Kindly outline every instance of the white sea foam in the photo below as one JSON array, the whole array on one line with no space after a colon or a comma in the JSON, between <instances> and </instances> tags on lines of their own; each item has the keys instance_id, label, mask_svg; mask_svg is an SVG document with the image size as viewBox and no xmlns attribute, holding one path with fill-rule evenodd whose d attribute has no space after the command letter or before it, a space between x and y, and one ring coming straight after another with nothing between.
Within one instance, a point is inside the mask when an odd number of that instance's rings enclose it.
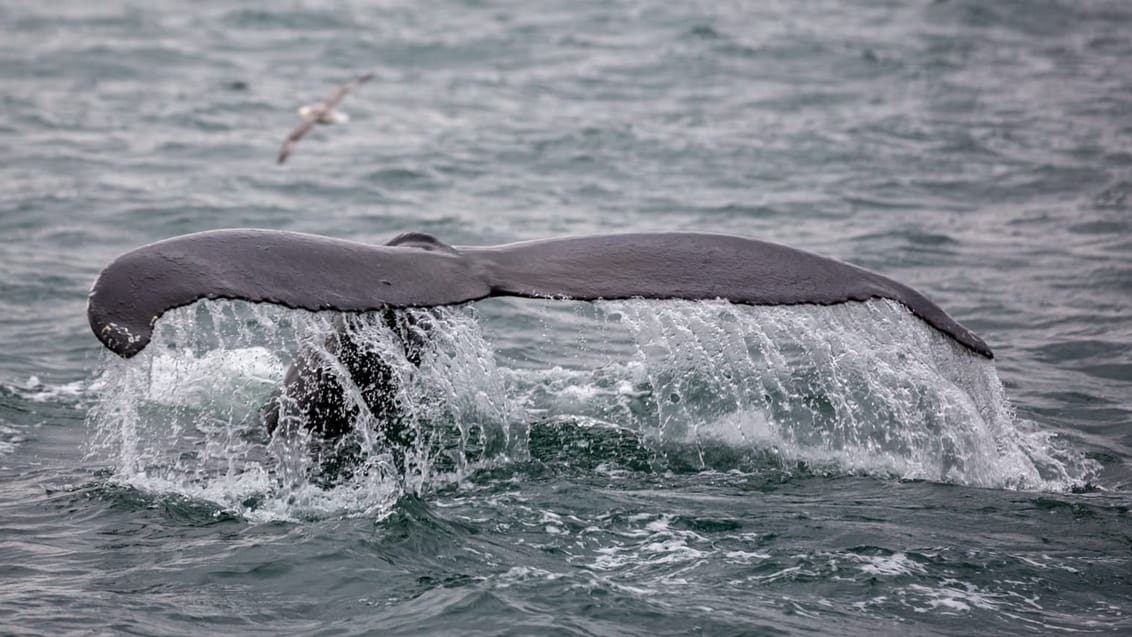
<instances>
[{"instance_id":1,"label":"white sea foam","mask_svg":"<svg viewBox=\"0 0 1132 637\"><path fill-rule=\"evenodd\" d=\"M997 611L1002 604L1001 595L988 593L973 584L952 580L946 580L938 586L928 586L917 584L912 584L897 591L902 601L918 612L937 612L955 614L964 614L976 609Z\"/></svg>"},{"instance_id":2,"label":"white sea foam","mask_svg":"<svg viewBox=\"0 0 1132 637\"><path fill-rule=\"evenodd\" d=\"M863 555L854 553L849 555L849 559L857 563L857 567L862 573L872 576L895 576L920 574L925 572L924 567L903 553L896 553L889 555Z\"/></svg>"},{"instance_id":3,"label":"white sea foam","mask_svg":"<svg viewBox=\"0 0 1132 637\"><path fill-rule=\"evenodd\" d=\"M20 444L26 441L26 435L19 429L0 423L0 456L9 455L16 451Z\"/></svg>"},{"instance_id":4,"label":"white sea foam","mask_svg":"<svg viewBox=\"0 0 1132 637\"><path fill-rule=\"evenodd\" d=\"M673 519L671 515L641 514L629 517L627 521L633 524L630 528L613 532L624 539L595 550L596 558L585 566L598 571L616 571L645 569L659 565L673 566L692 565L712 555L716 550L706 538L692 530L677 528L672 525ZM666 579L675 573L666 569Z\"/></svg>"},{"instance_id":5,"label":"white sea foam","mask_svg":"<svg viewBox=\"0 0 1132 637\"><path fill-rule=\"evenodd\" d=\"M23 385L12 388L27 400L38 403L44 403L73 400L77 400L87 397L91 388L91 381L83 380L59 384L43 383L38 376L31 375Z\"/></svg>"}]
</instances>

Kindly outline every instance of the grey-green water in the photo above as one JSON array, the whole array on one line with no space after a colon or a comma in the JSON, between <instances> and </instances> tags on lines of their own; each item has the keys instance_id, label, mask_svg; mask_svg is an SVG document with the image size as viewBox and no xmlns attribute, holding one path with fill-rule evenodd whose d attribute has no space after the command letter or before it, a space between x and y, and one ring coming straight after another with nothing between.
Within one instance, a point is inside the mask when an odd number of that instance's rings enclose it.
<instances>
[{"instance_id":1,"label":"grey-green water","mask_svg":"<svg viewBox=\"0 0 1132 637\"><path fill-rule=\"evenodd\" d=\"M509 4L500 2L36 3L0 0L0 633L23 634L972 634L1132 632L1132 432L1132 73L1132 6L1114 1ZM956 348L896 306L880 303L828 308L737 308L717 303L566 304L499 300L446 311L425 365L399 397L424 440L405 471L373 440L362 470L331 484L309 476L309 457L265 437L254 416L297 347L329 329L329 317L235 304L203 304L163 318L155 347L128 363L103 354L85 323L85 295L98 270L128 248L183 232L236 226L276 227L380 243L405 230L425 230L455 244L493 243L566 234L664 230L718 231L787 243L869 267L920 289L988 341L998 356L992 364ZM282 168L273 159L299 108L363 70L377 76L342 103L350 123L313 130ZM379 349L388 337L375 327L365 335Z\"/></svg>"}]
</instances>

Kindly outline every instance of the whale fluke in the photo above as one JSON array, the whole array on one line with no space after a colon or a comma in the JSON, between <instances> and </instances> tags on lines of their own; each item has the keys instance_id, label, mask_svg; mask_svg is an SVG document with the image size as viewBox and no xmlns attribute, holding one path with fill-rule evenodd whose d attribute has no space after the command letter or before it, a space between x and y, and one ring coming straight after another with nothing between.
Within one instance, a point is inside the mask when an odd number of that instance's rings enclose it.
<instances>
[{"instance_id":1,"label":"whale fluke","mask_svg":"<svg viewBox=\"0 0 1132 637\"><path fill-rule=\"evenodd\" d=\"M915 290L872 271L787 246L727 235L686 233L646 233L561 238L487 247L453 247L425 233L407 233L382 246L299 233L251 229L226 229L184 235L140 247L119 257L98 276L89 295L88 316L93 332L109 350L128 359L149 344L154 323L166 311L204 299L233 299L277 304L296 309L359 312L393 308L451 305L498 295L583 300L642 298L703 300L721 298L735 303L755 305L832 304L881 298L898 301L918 317L975 353L994 358L985 342Z\"/></svg>"}]
</instances>

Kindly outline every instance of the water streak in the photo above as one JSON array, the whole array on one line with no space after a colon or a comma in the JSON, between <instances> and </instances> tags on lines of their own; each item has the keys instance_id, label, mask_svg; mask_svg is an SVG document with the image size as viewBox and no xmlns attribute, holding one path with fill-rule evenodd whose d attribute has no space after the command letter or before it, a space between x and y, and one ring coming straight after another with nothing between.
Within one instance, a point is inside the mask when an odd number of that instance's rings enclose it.
<instances>
[{"instance_id":1,"label":"water streak","mask_svg":"<svg viewBox=\"0 0 1132 637\"><path fill-rule=\"evenodd\" d=\"M597 312L579 312L571 326L593 327L593 335L572 343L543 343L559 360L566 345L583 351L573 359L591 362L606 355L605 365L530 370L496 355L472 306L407 311L411 333L398 333L379 313L349 318L233 302L203 302L162 318L152 345L134 360L107 359L98 406L91 411L91 455L112 465L117 481L148 490L204 499L249 517L296 518L337 514L383 514L404 492L418 493L463 480L477 470L534 454L590 467L574 451L638 470L813 470L922 479L993 488L1065 490L1087 481L1097 468L1079 452L1014 415L991 362L971 354L915 319L898 303L876 302L829 307L744 307L722 302L631 301L599 303ZM281 422L282 435L267 437L259 411L279 385L293 354L304 350L335 376L356 414L352 434L333 444L315 441L301 422ZM327 344L339 332L388 366L395 421L371 412L345 365ZM418 356L405 341L424 344Z\"/></svg>"},{"instance_id":2,"label":"water streak","mask_svg":"<svg viewBox=\"0 0 1132 637\"><path fill-rule=\"evenodd\" d=\"M662 441L680 441L695 445L698 463L705 464L712 447L770 448L785 459L869 474L882 474L995 488L1065 490L1090 478L1097 467L1059 439L1016 417L991 362L970 354L911 316L901 305L887 300L830 307L781 307L747 308L723 302L679 303L617 302L605 306L630 329L655 407L655 425L646 432Z\"/></svg>"},{"instance_id":3,"label":"water streak","mask_svg":"<svg viewBox=\"0 0 1132 637\"><path fill-rule=\"evenodd\" d=\"M112 465L116 481L147 490L209 500L227 510L255 517L294 519L339 514L383 515L404 492L417 492L465 477L468 472L509 452L512 422L522 420L499 384L494 361L471 308L409 311L431 336L418 364L410 361L400 340L377 315L362 315L344 324L361 348L378 355L396 377L392 387L402 426L412 430L413 445L396 459L384 437L383 426L370 412L342 363L327 349L326 342L341 326L332 314L286 311L276 307L208 300L167 314L160 322L153 344L134 359L123 360L107 355L100 402L88 417L94 432L87 455ZM267 437L260 411L280 385L293 353L309 351L345 387L345 400L359 408L353 435L333 445L314 440L304 427L280 426L290 434ZM349 467L340 480L328 480L323 462L347 454Z\"/></svg>"}]
</instances>

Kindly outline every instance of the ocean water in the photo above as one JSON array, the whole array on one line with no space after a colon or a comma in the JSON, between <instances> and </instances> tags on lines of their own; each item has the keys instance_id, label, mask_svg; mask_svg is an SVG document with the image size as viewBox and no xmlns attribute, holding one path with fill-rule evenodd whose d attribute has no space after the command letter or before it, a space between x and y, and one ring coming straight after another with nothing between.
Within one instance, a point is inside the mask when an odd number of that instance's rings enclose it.
<instances>
[{"instance_id":1,"label":"ocean water","mask_svg":"<svg viewBox=\"0 0 1132 637\"><path fill-rule=\"evenodd\" d=\"M0 1L0 633L16 635L433 635L1132 634L1132 5L1120 0L514 3L329 1L153 3ZM716 302L634 301L586 303L498 299L419 314L433 328L418 368L380 321L361 315L351 329L403 379L395 395L413 444L398 452L362 421L350 464L333 473L300 441L268 437L257 415L300 347L319 348L335 317L235 302L204 302L166 314L150 347L128 362L103 351L86 324L86 294L97 273L121 252L172 235L227 226L305 231L376 243L416 229L458 246L624 231L712 231L786 243L873 269L920 290L991 344L993 362L965 352L893 303L751 308ZM341 102L350 122L312 129L282 167L274 159L300 108L364 71L376 76Z\"/></svg>"}]
</instances>

